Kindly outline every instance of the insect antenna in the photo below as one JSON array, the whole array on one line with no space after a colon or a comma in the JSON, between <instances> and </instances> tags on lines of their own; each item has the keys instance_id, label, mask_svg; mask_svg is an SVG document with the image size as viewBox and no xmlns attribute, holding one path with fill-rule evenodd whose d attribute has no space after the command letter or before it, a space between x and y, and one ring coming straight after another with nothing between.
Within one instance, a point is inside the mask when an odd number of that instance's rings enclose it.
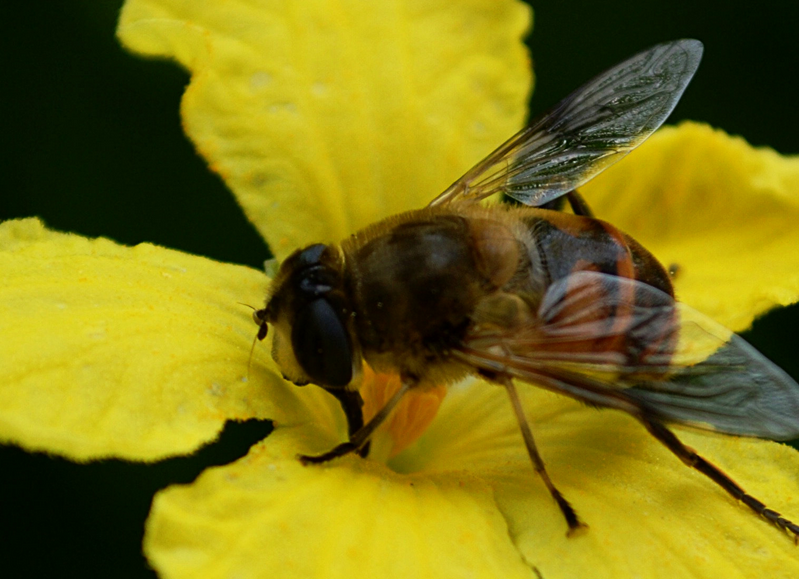
<instances>
[{"instance_id":1,"label":"insect antenna","mask_svg":"<svg viewBox=\"0 0 799 579\"><path fill-rule=\"evenodd\" d=\"M253 311L253 319L259 326L259 330L253 339L248 358L247 375L247 380L249 383L251 372L251 367L254 350L257 341L261 341L267 336L267 325L263 315L264 310L259 310L249 304L237 302L239 304L251 308Z\"/></svg>"}]
</instances>

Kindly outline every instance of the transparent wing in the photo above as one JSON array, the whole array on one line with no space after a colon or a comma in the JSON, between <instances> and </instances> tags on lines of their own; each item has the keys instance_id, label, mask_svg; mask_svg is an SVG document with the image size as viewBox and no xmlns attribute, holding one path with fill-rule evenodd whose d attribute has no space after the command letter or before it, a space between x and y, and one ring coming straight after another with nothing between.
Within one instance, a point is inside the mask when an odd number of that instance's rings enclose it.
<instances>
[{"instance_id":1,"label":"transparent wing","mask_svg":"<svg viewBox=\"0 0 799 579\"><path fill-rule=\"evenodd\" d=\"M489 372L503 372L593 404L614 407L633 413L638 412L664 420L733 434L783 440L799 437L799 384L740 337L695 310L674 301L670 296L644 283L595 272L578 272L550 286L538 310L538 322L520 330L483 329L468 337L463 349L461 359Z\"/></svg>"},{"instance_id":2,"label":"transparent wing","mask_svg":"<svg viewBox=\"0 0 799 579\"><path fill-rule=\"evenodd\" d=\"M577 90L502 145L432 201L430 205L440 205L459 200L479 200L501 191L526 205L539 206L580 186L623 157L650 136L666 119L674 108L698 67L703 50L702 43L696 40L684 39L657 45L607 70Z\"/></svg>"}]
</instances>

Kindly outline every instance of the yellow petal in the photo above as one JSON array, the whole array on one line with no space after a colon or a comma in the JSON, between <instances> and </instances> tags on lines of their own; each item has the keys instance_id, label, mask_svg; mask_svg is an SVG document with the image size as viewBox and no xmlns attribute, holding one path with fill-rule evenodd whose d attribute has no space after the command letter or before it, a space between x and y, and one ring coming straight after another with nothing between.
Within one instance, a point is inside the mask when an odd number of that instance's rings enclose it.
<instances>
[{"instance_id":1,"label":"yellow petal","mask_svg":"<svg viewBox=\"0 0 799 579\"><path fill-rule=\"evenodd\" d=\"M301 466L294 454L310 450L303 438L290 429L280 429L250 451L248 456L234 464L207 470L191 485L169 488L156 496L146 530L144 552L161 577L229 578L242 576L276 579L432 578L494 577L530 579L531 574L511 542L503 518L493 504L491 488L470 475L433 477L397 475L379 463L350 456L325 466Z\"/></svg>"},{"instance_id":2,"label":"yellow petal","mask_svg":"<svg viewBox=\"0 0 799 579\"><path fill-rule=\"evenodd\" d=\"M508 0L475 0L469 3L360 2L284 2L267 5L251 0L224 3L188 2L173 0L131 0L125 4L117 31L125 46L146 55L174 58L191 71L193 80L184 97L182 108L185 129L211 167L223 177L278 258L313 241L337 241L381 217L422 206L515 131L524 120L531 77L527 52L520 41L530 25L530 9L520 2Z\"/></svg>"},{"instance_id":3,"label":"yellow petal","mask_svg":"<svg viewBox=\"0 0 799 579\"><path fill-rule=\"evenodd\" d=\"M26 219L0 224L0 268L4 278L0 288L0 349L4 352L0 372L0 440L15 443L29 449L60 453L77 460L109 456L148 460L192 451L215 438L227 419L272 418L284 424L318 419L336 425L335 408L318 389L299 390L280 379L263 344L255 350L251 379L247 381L249 349L256 331L250 310L237 302L261 304L268 279L261 273L245 267L224 264L147 244L124 248L106 239L90 239L46 230L38 220Z\"/></svg>"},{"instance_id":4,"label":"yellow petal","mask_svg":"<svg viewBox=\"0 0 799 579\"><path fill-rule=\"evenodd\" d=\"M709 479L687 467L646 432L633 418L618 412L592 410L568 399L524 386L525 405L535 438L553 481L589 526L587 533L567 538L564 518L530 465L506 395L500 388L478 383L454 388L445 399L436 421L416 444L389 464L402 472L426 472L436 477L467 472L492 484L497 505L508 521L509 531L524 558L546 579L642 577L677 579L758 578L786 578L799 576L799 550L788 536L737 503ZM681 439L726 472L751 493L796 522L799 518L799 455L794 449L777 443L676 430Z\"/></svg>"},{"instance_id":5,"label":"yellow petal","mask_svg":"<svg viewBox=\"0 0 799 579\"><path fill-rule=\"evenodd\" d=\"M679 126L662 129L625 160L604 173L584 188L584 193L598 216L609 221L629 233L653 252L665 265L676 264L679 268L675 284L679 299L736 331L746 329L756 317L776 306L795 303L799 295L799 158L781 156L771 149L750 147L744 140L700 124L684 123Z\"/></svg>"},{"instance_id":6,"label":"yellow petal","mask_svg":"<svg viewBox=\"0 0 799 579\"><path fill-rule=\"evenodd\" d=\"M503 390L478 382L455 388L445 400L440 417L413 447L389 462L394 471L377 462L349 456L323 466L300 466L295 454L323 452L337 441L317 425L279 429L236 464L208 470L192 485L173 487L157 495L147 527L144 552L163 577L275 576L280 577L525 577L570 578L662 577L671 579L788 578L799 574L799 552L789 537L735 502L708 479L684 466L632 419L620 413L596 411L548 393L526 388L525 398L538 444L554 481L591 527L584 535L568 538L564 519L532 469ZM774 443L682 432L680 436L760 498L795 520L799 517L799 457L794 449Z\"/></svg>"}]
</instances>

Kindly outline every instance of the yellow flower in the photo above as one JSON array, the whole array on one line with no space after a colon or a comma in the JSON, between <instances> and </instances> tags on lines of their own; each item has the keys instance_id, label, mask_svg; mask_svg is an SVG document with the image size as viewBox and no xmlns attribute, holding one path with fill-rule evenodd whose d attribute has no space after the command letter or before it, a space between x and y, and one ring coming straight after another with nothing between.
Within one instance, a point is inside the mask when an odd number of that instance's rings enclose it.
<instances>
[{"instance_id":1,"label":"yellow flower","mask_svg":"<svg viewBox=\"0 0 799 579\"><path fill-rule=\"evenodd\" d=\"M158 493L147 526L145 553L162 576L375 577L798 577L799 552L789 539L736 504L706 478L684 467L628 416L593 410L529 387L524 399L552 477L592 528L582 537L566 538L562 516L530 467L515 421L501 390L473 380L451 389L433 423L416 442L400 450L439 399L416 401L381 433L373 461L348 456L322 467L302 467L295 455L325 451L346 435L336 401L315 387L298 388L283 381L263 346L256 348L248 380L248 355L255 328L241 302L260 304L269 281L259 272L145 244L131 248L47 230L32 218L0 225L2 376L0 380L0 438L81 461L111 456L144 461L188 453L216 437L226 420L273 419L277 429L242 460L206 471L194 483ZM186 130L279 257L310 241L334 241L388 213L420 207L523 123L530 68L520 39L529 25L529 10L512 0L474 0L462 3L277 3L269 8L252 1L225 3L133 0L121 15L119 32L124 44L140 53L175 58L194 74L181 106ZM677 290L682 300L738 331L767 309L796 301L799 289L799 163L693 123L659 132L637 152L590 184L584 192L597 213L635 236L666 263L680 264ZM753 493L795 520L799 519L799 456L789 447L768 442L681 431L680 435Z\"/></svg>"}]
</instances>

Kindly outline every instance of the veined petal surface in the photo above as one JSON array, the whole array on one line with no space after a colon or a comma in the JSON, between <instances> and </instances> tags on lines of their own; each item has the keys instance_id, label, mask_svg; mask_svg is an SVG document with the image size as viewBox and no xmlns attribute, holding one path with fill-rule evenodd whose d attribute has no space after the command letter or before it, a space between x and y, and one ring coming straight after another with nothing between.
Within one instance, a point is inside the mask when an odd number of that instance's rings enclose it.
<instances>
[{"instance_id":1,"label":"veined petal surface","mask_svg":"<svg viewBox=\"0 0 799 579\"><path fill-rule=\"evenodd\" d=\"M297 452L318 452L334 441L306 428L277 429L267 440L253 448L248 456L233 464L207 470L192 485L171 487L156 496L146 530L145 553L162 578L200 577L209 579L235 577L350 579L356 577L455 579L465 577L535 578L508 537L505 521L493 503L491 486L468 473L458 476L398 475L382 464L349 456L324 466L303 467L296 458Z\"/></svg>"},{"instance_id":2,"label":"veined petal surface","mask_svg":"<svg viewBox=\"0 0 799 579\"><path fill-rule=\"evenodd\" d=\"M117 31L125 46L145 55L176 59L192 73L192 81L183 99L182 112L186 131L211 166L225 181L278 258L307 243L339 241L354 231L390 214L421 207L523 125L531 82L529 59L521 39L530 27L530 7L512 0L430 1L426 0L274 2L188 2L176 0L130 0L125 4Z\"/></svg>"},{"instance_id":3,"label":"veined petal surface","mask_svg":"<svg viewBox=\"0 0 799 579\"><path fill-rule=\"evenodd\" d=\"M593 409L528 385L519 385L536 442L553 481L590 527L584 534L567 538L564 518L532 467L505 392L498 387L478 382L453 388L444 401L436 421L413 446L388 463L399 472L457 477L473 476L492 486L497 507L507 520L510 536L528 563L547 579L642 577L670 579L695 579L776 577L783 579L799 576L799 551L791 538L730 498L723 490L705 476L685 466L632 418L620 412ZM749 492L794 521L799 520L799 456L793 448L777 443L674 429L679 437L730 475Z\"/></svg>"},{"instance_id":4,"label":"veined petal surface","mask_svg":"<svg viewBox=\"0 0 799 579\"><path fill-rule=\"evenodd\" d=\"M301 390L285 384L269 358L267 347L255 348L251 379L247 380L249 350L256 331L249 309L238 302L261 303L268 280L263 274L249 268L221 263L148 244L126 247L105 239L91 239L47 230L34 218L0 224L0 266L4 281L0 286L0 335L4 362L0 374L0 439L30 449L58 453L79 461L109 456L147 461L192 451L215 438L227 419L270 418L282 424L319 420L335 425L334 407L318 389Z\"/></svg>"},{"instance_id":5,"label":"veined petal surface","mask_svg":"<svg viewBox=\"0 0 799 579\"><path fill-rule=\"evenodd\" d=\"M788 579L799 574L799 554L790 538L736 502L704 476L684 466L631 418L618 412L594 410L546 392L525 388L524 399L537 441L554 481L591 527L582 535L567 538L565 521L530 464L505 393L500 388L476 381L455 387L443 404L439 417L419 441L385 465L351 456L323 465L301 466L296 453L319 453L338 441L318 424L279 429L237 463L209 470L191 485L172 487L157 495L146 532L145 553L160 575L167 578L248 576L293 578L380 577L545 577L550 579L639 577L671 579L760 578ZM678 435L724 469L751 492L796 521L799 514L799 463L795 450L780 444L681 431Z\"/></svg>"}]
</instances>

